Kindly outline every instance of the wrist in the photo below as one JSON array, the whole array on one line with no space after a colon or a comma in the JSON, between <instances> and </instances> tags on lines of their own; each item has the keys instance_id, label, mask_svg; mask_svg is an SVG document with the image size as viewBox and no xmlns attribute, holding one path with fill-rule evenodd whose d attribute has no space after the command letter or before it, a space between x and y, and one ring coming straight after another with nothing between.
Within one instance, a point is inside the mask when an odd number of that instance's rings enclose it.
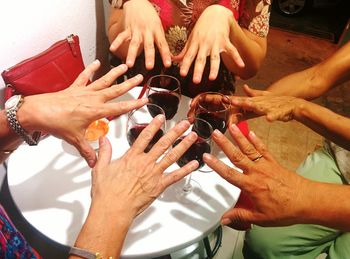
<instances>
[{"instance_id":1,"label":"wrist","mask_svg":"<svg viewBox=\"0 0 350 259\"><path fill-rule=\"evenodd\" d=\"M300 121L304 118L306 111L307 111L309 102L305 101L304 99L296 98L295 101L295 106L292 112L293 112L293 118L298 121Z\"/></svg>"}]
</instances>

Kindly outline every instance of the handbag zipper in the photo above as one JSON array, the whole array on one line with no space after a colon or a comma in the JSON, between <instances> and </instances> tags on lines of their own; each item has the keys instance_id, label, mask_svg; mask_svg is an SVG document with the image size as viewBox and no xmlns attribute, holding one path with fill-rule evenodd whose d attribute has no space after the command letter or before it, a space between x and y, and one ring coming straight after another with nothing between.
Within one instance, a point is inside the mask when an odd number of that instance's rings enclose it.
<instances>
[{"instance_id":1,"label":"handbag zipper","mask_svg":"<svg viewBox=\"0 0 350 259\"><path fill-rule=\"evenodd\" d=\"M72 34L67 37L67 41L74 56L77 56L77 52L75 46L74 35Z\"/></svg>"}]
</instances>

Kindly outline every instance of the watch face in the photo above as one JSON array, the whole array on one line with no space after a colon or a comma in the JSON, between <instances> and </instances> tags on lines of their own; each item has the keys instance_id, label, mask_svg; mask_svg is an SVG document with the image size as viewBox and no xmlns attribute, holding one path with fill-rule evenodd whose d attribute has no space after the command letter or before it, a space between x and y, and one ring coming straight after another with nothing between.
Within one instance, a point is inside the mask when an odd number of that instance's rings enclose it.
<instances>
[{"instance_id":1,"label":"watch face","mask_svg":"<svg viewBox=\"0 0 350 259\"><path fill-rule=\"evenodd\" d=\"M14 95L5 102L5 108L6 110L9 109L15 108L17 106L21 99L21 95Z\"/></svg>"}]
</instances>

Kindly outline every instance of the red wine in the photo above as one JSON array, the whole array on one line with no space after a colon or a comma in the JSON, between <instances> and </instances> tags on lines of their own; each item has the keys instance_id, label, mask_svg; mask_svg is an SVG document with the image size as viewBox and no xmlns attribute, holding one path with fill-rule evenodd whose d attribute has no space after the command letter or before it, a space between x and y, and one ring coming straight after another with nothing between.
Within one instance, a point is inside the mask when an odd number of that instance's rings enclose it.
<instances>
[{"instance_id":1,"label":"red wine","mask_svg":"<svg viewBox=\"0 0 350 259\"><path fill-rule=\"evenodd\" d=\"M178 109L179 101L179 96L176 95L172 93L166 92L157 92L153 93L148 96L150 103L156 104L164 110L166 119L168 120L172 119L175 115ZM153 117L154 117L159 114L159 111L154 108L150 106L148 106L149 111L152 116Z\"/></svg>"},{"instance_id":2,"label":"red wine","mask_svg":"<svg viewBox=\"0 0 350 259\"><path fill-rule=\"evenodd\" d=\"M189 149L183 154L177 162L177 164L181 167L185 165L189 162L193 160L197 160L199 163L199 168L203 167L204 163L203 158L203 154L206 153L210 153L211 149L210 145L201 138L199 137L195 143L191 145ZM173 147L177 145L182 141L184 137L180 138L174 142Z\"/></svg>"},{"instance_id":3,"label":"red wine","mask_svg":"<svg viewBox=\"0 0 350 259\"><path fill-rule=\"evenodd\" d=\"M128 133L127 134L127 139L130 146L133 144L142 131L142 130L148 126L148 124L140 124L142 125L137 125L129 129ZM163 130L159 129L150 142L146 148L144 152L146 152L147 153L160 138L164 135Z\"/></svg>"},{"instance_id":4,"label":"red wine","mask_svg":"<svg viewBox=\"0 0 350 259\"><path fill-rule=\"evenodd\" d=\"M213 130L217 129L223 133L223 134L226 132L227 126L226 120L222 118L217 115L210 113L200 113L196 115L196 117L206 121L212 126ZM197 133L197 134L203 131L208 130L204 128L201 128L201 126L197 127L196 126L196 125L194 126L195 130ZM202 124L204 124L203 122Z\"/></svg>"}]
</instances>

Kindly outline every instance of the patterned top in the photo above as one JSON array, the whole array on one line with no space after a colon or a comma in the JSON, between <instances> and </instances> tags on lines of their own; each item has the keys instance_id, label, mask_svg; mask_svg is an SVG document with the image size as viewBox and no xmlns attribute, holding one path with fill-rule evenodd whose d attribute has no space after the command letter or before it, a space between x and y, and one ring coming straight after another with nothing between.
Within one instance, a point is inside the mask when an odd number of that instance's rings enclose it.
<instances>
[{"instance_id":1,"label":"patterned top","mask_svg":"<svg viewBox=\"0 0 350 259\"><path fill-rule=\"evenodd\" d=\"M11 221L8 217L5 211L0 204L0 258L9 259L34 259L41 258L39 254L27 243L21 233L16 229Z\"/></svg>"},{"instance_id":2,"label":"patterned top","mask_svg":"<svg viewBox=\"0 0 350 259\"><path fill-rule=\"evenodd\" d=\"M269 29L269 21L271 0L170 0L149 0L153 5L161 20L169 47L173 55L179 54L185 45L189 35L197 20L205 9L210 5L217 4L224 6L231 10L239 25L256 35L262 37L266 37ZM137 59L133 68L129 70L128 76L132 76L140 73L144 75L146 81L150 76L163 73L172 75L180 80L182 87L182 93L188 96L192 97L203 91L209 91L234 92L234 80L232 75L226 68L222 61L217 79L210 82L208 78L210 70L210 58L208 58L200 85L194 85L192 81L194 65L193 63L186 78L182 78L179 73L179 67L175 64L168 69L163 68L160 55L156 52L155 68L151 71L146 71L143 53ZM111 0L111 5L120 9L126 1L124 0Z\"/></svg>"}]
</instances>

